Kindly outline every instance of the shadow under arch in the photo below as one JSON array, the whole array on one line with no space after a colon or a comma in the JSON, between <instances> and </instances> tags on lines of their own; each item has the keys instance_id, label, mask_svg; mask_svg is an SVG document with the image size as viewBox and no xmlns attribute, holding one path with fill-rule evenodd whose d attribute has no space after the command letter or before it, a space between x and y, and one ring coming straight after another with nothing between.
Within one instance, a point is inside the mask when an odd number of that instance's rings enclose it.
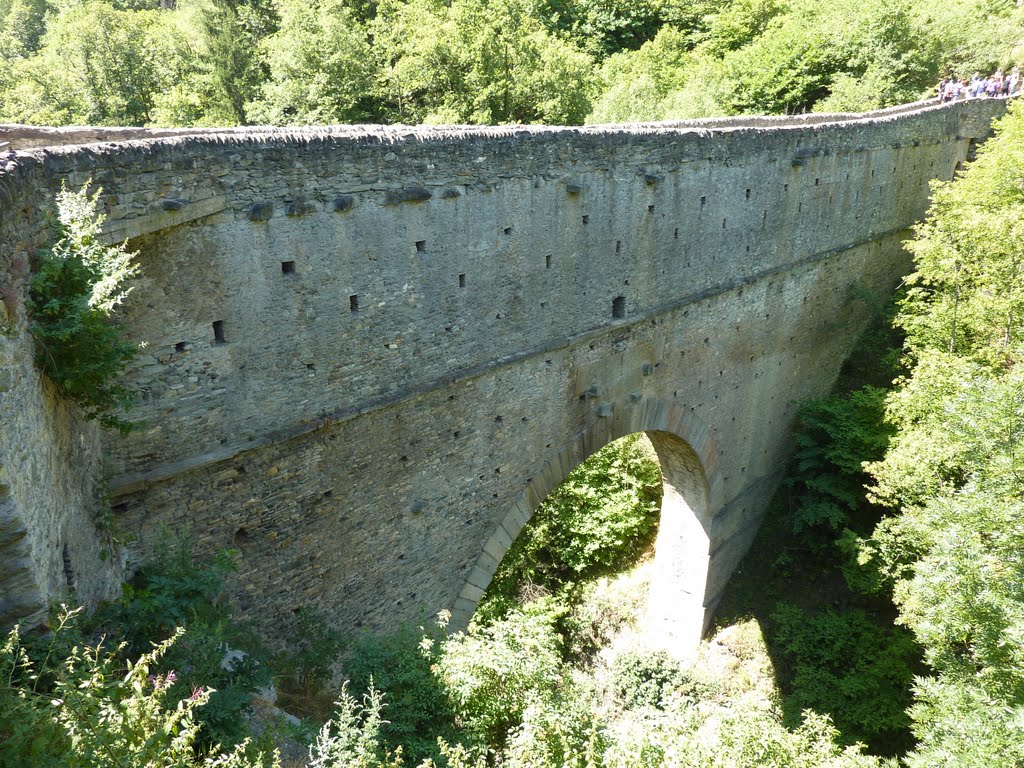
<instances>
[{"instance_id":1,"label":"shadow under arch","mask_svg":"<svg viewBox=\"0 0 1024 768\"><path fill-rule=\"evenodd\" d=\"M588 427L567 441L561 449L548 457L540 471L533 476L491 536L467 578L453 608L451 627L464 630L472 617L503 556L544 499L584 460L613 440L638 432L646 432L658 456L663 478L663 496L646 628L649 642L683 658L694 650L709 622L715 596L707 594L711 547L711 524L715 511L721 508L721 480L718 470L718 451L711 429L679 403L652 398L626 405L617 404L610 417L595 417Z\"/></svg>"}]
</instances>

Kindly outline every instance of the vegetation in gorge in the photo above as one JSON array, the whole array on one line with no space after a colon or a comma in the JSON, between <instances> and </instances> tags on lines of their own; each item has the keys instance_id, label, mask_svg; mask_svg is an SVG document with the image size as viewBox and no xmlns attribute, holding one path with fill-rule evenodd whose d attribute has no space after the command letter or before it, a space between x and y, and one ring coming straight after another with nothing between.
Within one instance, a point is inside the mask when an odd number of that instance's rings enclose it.
<instances>
[{"instance_id":1,"label":"vegetation in gorge","mask_svg":"<svg viewBox=\"0 0 1024 768\"><path fill-rule=\"evenodd\" d=\"M922 670L921 650L909 631L893 624L895 614L889 596L880 590L873 573L856 562L858 537L868 535L887 510L866 500L864 486L868 479L862 464L883 457L894 429L884 419L885 390L880 387L894 377L897 359L885 349L899 340L895 334L885 332L889 317L879 317L863 338L859 349L848 363L833 394L802 406L795 437L796 449L785 482L773 502L755 544L732 583L718 617L725 625L753 617L761 626L781 691L785 723L795 727L806 709L831 716L843 743L864 742L878 755L899 755L913 745L908 714L914 675Z\"/></svg>"},{"instance_id":2,"label":"vegetation in gorge","mask_svg":"<svg viewBox=\"0 0 1024 768\"><path fill-rule=\"evenodd\" d=\"M582 123L689 118L720 115L864 110L928 97L942 74L966 77L1023 62L1024 10L1011 0L634 0L175 0L0 0L0 121L42 124L179 125L299 124L353 122L416 123Z\"/></svg>"},{"instance_id":3,"label":"vegetation in gorge","mask_svg":"<svg viewBox=\"0 0 1024 768\"><path fill-rule=\"evenodd\" d=\"M1024 111L1015 107L960 181L935 185L933 207L912 245L917 267L897 321L908 337L905 349L910 371L887 401L887 415L897 431L885 456L867 467L873 479L871 498L901 512L883 521L862 544L860 558L877 571L881 584L892 590L901 623L910 629L923 647L930 672L917 680L911 716L919 745L907 760L909 765L1024 765L1024 636L1024 578L1020 454L1024 413L1021 334L1024 285L1020 278L1024 255Z\"/></svg>"}]
</instances>

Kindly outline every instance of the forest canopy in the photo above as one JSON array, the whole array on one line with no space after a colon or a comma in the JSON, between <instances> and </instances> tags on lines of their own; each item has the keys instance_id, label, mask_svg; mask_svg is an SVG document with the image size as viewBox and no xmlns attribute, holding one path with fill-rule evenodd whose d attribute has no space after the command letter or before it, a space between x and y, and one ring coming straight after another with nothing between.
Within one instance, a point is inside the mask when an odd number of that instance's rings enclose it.
<instances>
[{"instance_id":1,"label":"forest canopy","mask_svg":"<svg viewBox=\"0 0 1024 768\"><path fill-rule=\"evenodd\" d=\"M253 124L406 123L504 124L517 123L576 124L750 114L867 110L930 96L941 75L965 77L1015 65L1024 55L1024 12L1014 0L531 0L0 0L0 121L52 125L220 126Z\"/></svg>"}]
</instances>

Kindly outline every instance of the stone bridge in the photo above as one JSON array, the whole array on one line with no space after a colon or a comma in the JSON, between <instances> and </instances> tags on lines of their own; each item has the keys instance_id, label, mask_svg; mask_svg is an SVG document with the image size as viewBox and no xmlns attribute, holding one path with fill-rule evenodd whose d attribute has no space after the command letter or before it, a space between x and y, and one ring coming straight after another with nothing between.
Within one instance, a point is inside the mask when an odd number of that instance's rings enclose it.
<instances>
[{"instance_id":1,"label":"stone bridge","mask_svg":"<svg viewBox=\"0 0 1024 768\"><path fill-rule=\"evenodd\" d=\"M0 296L7 335L0 338L0 619L37 616L41 603L73 590L87 603L115 589L125 561L168 546L172 536L185 536L199 553L234 548L238 567L228 589L239 609L265 628L284 628L302 606L314 606L338 626L383 629L447 607L464 626L509 545L546 495L579 463L613 438L647 432L660 457L665 486L650 619L680 649L694 643L753 536L785 466L797 401L826 393L874 303L883 302L909 266L900 244L927 207L930 179L949 179L1006 107L1000 100L944 105L917 104L874 113L571 129L535 127L455 129L353 127L184 132L0 129L0 140L25 149L0 157ZM130 435L102 434L57 397L35 370L22 302L32 255L49 237L44 214L64 183L100 187L109 240L127 240L142 267L120 320L131 339L145 345L129 378L140 394L129 416L143 425Z\"/></svg>"}]
</instances>

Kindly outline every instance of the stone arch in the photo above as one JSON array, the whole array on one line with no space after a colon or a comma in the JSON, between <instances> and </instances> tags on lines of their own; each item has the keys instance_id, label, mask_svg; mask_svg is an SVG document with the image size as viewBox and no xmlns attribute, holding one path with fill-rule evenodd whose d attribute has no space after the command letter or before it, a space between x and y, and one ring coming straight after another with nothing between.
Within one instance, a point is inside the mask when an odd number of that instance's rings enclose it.
<instances>
[{"instance_id":1,"label":"stone arch","mask_svg":"<svg viewBox=\"0 0 1024 768\"><path fill-rule=\"evenodd\" d=\"M599 416L544 462L543 469L534 476L493 533L468 576L453 608L452 624L455 629L465 628L506 552L542 502L580 463L611 441L640 431L648 434L661 463L664 491L656 550L647 630L653 642L675 651L676 655L686 655L697 643L709 621L711 605L706 591L711 551L711 524L714 513L721 505L721 479L718 472L717 449L711 429L679 403L655 399L613 405L609 416Z\"/></svg>"}]
</instances>

